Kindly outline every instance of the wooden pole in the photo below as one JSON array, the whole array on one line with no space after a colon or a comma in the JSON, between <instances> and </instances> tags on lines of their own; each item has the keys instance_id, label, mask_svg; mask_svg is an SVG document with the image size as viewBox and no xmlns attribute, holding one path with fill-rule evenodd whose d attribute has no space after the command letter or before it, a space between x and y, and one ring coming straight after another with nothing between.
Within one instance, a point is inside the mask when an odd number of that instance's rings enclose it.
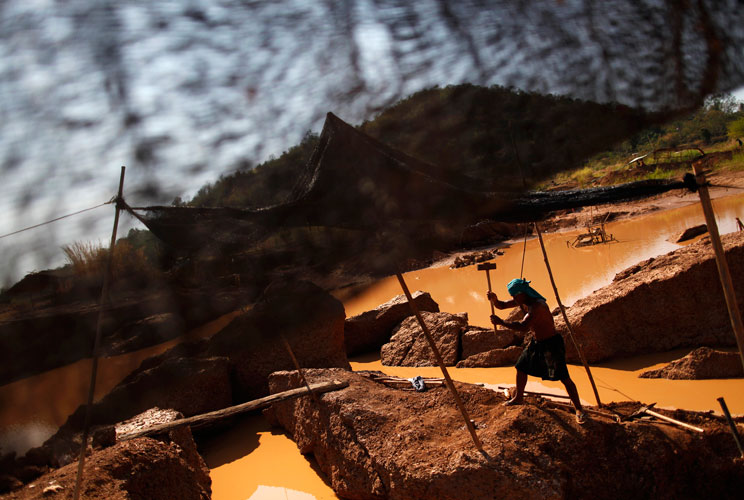
<instances>
[{"instance_id":1,"label":"wooden pole","mask_svg":"<svg viewBox=\"0 0 744 500\"><path fill-rule=\"evenodd\" d=\"M181 426L188 425L196 428L224 418L266 407L274 403L300 397L309 394L324 393L342 389L348 386L348 382L334 381L315 384L278 393L262 398L208 413L180 419L161 424L157 424L147 428L137 430L119 437L118 441L124 441L148 435L162 433Z\"/></svg>"},{"instance_id":2,"label":"wooden pole","mask_svg":"<svg viewBox=\"0 0 744 500\"><path fill-rule=\"evenodd\" d=\"M693 163L693 171L695 175L700 199L715 255L715 259L721 283L732 326L737 343L743 367L744 367L744 328L731 276L720 237L703 170L698 164Z\"/></svg>"},{"instance_id":3,"label":"wooden pole","mask_svg":"<svg viewBox=\"0 0 744 500\"><path fill-rule=\"evenodd\" d=\"M310 393L313 399L319 408L319 401L316 394L312 390L296 357L289 343L286 339L283 334L280 333L279 335L291 358L294 365L297 370L301 380L307 389Z\"/></svg>"},{"instance_id":4,"label":"wooden pole","mask_svg":"<svg viewBox=\"0 0 744 500\"><path fill-rule=\"evenodd\" d=\"M552 287L558 304L569 332L569 335L576 349L580 359L586 371L593 390L598 407L602 407L598 391L589 367L582 350L576 338L569 320L566 313L565 308L561 301L554 279L540 230L536 221L534 225L537 233Z\"/></svg>"},{"instance_id":5,"label":"wooden pole","mask_svg":"<svg viewBox=\"0 0 744 500\"><path fill-rule=\"evenodd\" d=\"M86 406L78 467L73 499L78 500L82 481L90 422L91 412L95 390L102 325L104 310L109 304L109 290L113 272L113 261L120 211L120 202L122 198L125 173L125 166L121 167L120 181L116 201L115 216L106 270L104 275L98 315L96 331L92 355L92 365L88 396Z\"/></svg>"},{"instance_id":6,"label":"wooden pole","mask_svg":"<svg viewBox=\"0 0 744 500\"><path fill-rule=\"evenodd\" d=\"M731 416L727 406L723 397L719 397L717 400L721 407L725 417L727 421L737 446L742 458L744 458L744 448L741 441L736 425Z\"/></svg>"},{"instance_id":7,"label":"wooden pole","mask_svg":"<svg viewBox=\"0 0 744 500\"><path fill-rule=\"evenodd\" d=\"M443 360L430 331L425 323L421 314L413 299L404 279L400 271L396 271L396 276L407 298L409 305L417 320L434 354L435 359L442 372L447 386L454 398L457 406L463 417L467 428L477 449L487 458L489 458L482 445L476 433L474 423L470 418L447 370Z\"/></svg>"}]
</instances>

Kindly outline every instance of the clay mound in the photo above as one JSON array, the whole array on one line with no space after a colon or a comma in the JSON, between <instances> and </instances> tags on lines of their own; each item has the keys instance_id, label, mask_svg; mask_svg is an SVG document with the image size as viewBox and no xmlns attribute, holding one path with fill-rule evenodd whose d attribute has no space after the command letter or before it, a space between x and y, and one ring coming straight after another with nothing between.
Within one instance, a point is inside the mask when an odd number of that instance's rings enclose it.
<instances>
[{"instance_id":1,"label":"clay mound","mask_svg":"<svg viewBox=\"0 0 744 500\"><path fill-rule=\"evenodd\" d=\"M566 311L588 362L596 362L616 357L669 351L679 347L717 346L733 346L735 341L721 288L709 237L659 257L644 261L617 274L612 283L579 300ZM744 296L744 231L722 236L722 240L737 296ZM572 342L566 342L568 360L574 362L579 360ZM556 315L556 327L565 338L568 333L561 315Z\"/></svg>"},{"instance_id":2,"label":"clay mound","mask_svg":"<svg viewBox=\"0 0 744 500\"><path fill-rule=\"evenodd\" d=\"M395 329L389 343L382 346L380 353L381 363L387 366L436 366L434 355L424 334L417 320L413 315L404 320ZM461 313L457 315L443 312L436 313L422 312L422 316L433 337L444 362L448 366L454 366L459 358L460 335L467 327L467 313Z\"/></svg>"},{"instance_id":3,"label":"clay mound","mask_svg":"<svg viewBox=\"0 0 744 500\"><path fill-rule=\"evenodd\" d=\"M677 235L669 238L668 241L676 243L681 243L687 241L707 232L707 224L701 224L686 229Z\"/></svg>"},{"instance_id":4,"label":"clay mound","mask_svg":"<svg viewBox=\"0 0 744 500\"><path fill-rule=\"evenodd\" d=\"M303 454L312 454L336 493L343 498L368 499L390 498L456 500L491 498L524 499L731 498L739 499L744 483L744 468L725 422L705 413L675 411L672 416L705 428L704 435L661 424L643 422L620 424L600 416L594 416L583 426L579 426L571 413L534 398L521 407L503 407L503 397L490 389L456 382L461 398L476 425L479 439L490 456L490 462L476 450L448 390L444 386L421 393L390 388L355 373L337 370L309 370L307 375L313 383L335 379L349 381L349 388L320 396L320 407L307 397L274 405L271 415L295 441ZM296 372L277 372L270 379L271 391L276 392L301 385ZM628 414L634 409L614 406Z\"/></svg>"},{"instance_id":5,"label":"clay mound","mask_svg":"<svg viewBox=\"0 0 744 500\"><path fill-rule=\"evenodd\" d=\"M691 380L702 379L735 378L744 377L744 370L739 354L719 351L706 347L701 347L693 351L683 358L673 361L663 368L643 372L639 377L646 378L686 379Z\"/></svg>"},{"instance_id":6,"label":"clay mound","mask_svg":"<svg viewBox=\"0 0 744 500\"><path fill-rule=\"evenodd\" d=\"M382 345L389 341L394 327L407 317L413 315L405 295L399 295L372 310L346 319L344 323L344 337L347 356L353 356L379 350ZM417 291L412 294L415 303L420 311L439 312L439 306L431 297L428 292Z\"/></svg>"}]
</instances>

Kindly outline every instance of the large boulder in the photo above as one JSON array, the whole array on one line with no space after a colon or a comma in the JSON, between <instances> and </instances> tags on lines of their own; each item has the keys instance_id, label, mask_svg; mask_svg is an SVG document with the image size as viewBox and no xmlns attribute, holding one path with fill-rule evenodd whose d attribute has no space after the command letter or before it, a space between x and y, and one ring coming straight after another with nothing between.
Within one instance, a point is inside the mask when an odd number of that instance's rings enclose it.
<instances>
[{"instance_id":1,"label":"large boulder","mask_svg":"<svg viewBox=\"0 0 744 500\"><path fill-rule=\"evenodd\" d=\"M238 401L256 399L268 394L268 375L274 371L294 369L295 365L287 348L288 345L301 368L339 367L350 370L344 345L344 308L341 302L314 284L304 281L296 282L282 281L270 285L251 310L236 318L209 340L205 355L228 357L230 361L234 398Z\"/></svg>"},{"instance_id":2,"label":"large boulder","mask_svg":"<svg viewBox=\"0 0 744 500\"><path fill-rule=\"evenodd\" d=\"M394 331L389 343L383 345L380 352L381 364L389 366L436 366L436 361L427 339L415 317L411 316L403 321ZM468 326L467 313L454 314L443 312L434 313L428 312L421 312L422 317L430 331L445 364L453 367L459 359L460 343L460 336Z\"/></svg>"},{"instance_id":3,"label":"large boulder","mask_svg":"<svg viewBox=\"0 0 744 500\"><path fill-rule=\"evenodd\" d=\"M510 500L539 499L715 498L738 499L744 486L744 470L726 423L714 415L676 410L670 416L706 429L701 435L659 423L619 424L613 419L595 416L584 426L576 424L573 412L557 409L543 400L534 399L521 406L504 407L502 394L476 385L456 383L458 394L476 425L476 432L488 458L477 451L447 387L437 387L421 392L390 388L352 372L337 370L309 370L307 376L312 383L339 380L348 381L348 388L320 395L317 402L305 397L272 405L273 418L291 436L302 454L311 454L339 497L368 500L384 498L458 500L501 498ZM271 392L279 392L299 385L297 372L276 372L270 378ZM609 408L627 416L639 407L637 402Z\"/></svg>"},{"instance_id":4,"label":"large boulder","mask_svg":"<svg viewBox=\"0 0 744 500\"><path fill-rule=\"evenodd\" d=\"M461 359L466 359L471 356L496 349L503 349L516 343L521 343L522 337L517 335L517 332L502 328L497 330L478 327L470 326L464 332L461 338Z\"/></svg>"},{"instance_id":5,"label":"large boulder","mask_svg":"<svg viewBox=\"0 0 744 500\"><path fill-rule=\"evenodd\" d=\"M702 347L692 351L686 356L670 363L662 368L643 372L639 377L646 378L691 379L740 378L744 376L744 369L739 352L727 352L719 351L706 347Z\"/></svg>"},{"instance_id":6,"label":"large boulder","mask_svg":"<svg viewBox=\"0 0 744 500\"><path fill-rule=\"evenodd\" d=\"M232 402L232 392L230 380L230 363L228 357L190 358L165 358L162 363L150 368L136 370L124 379L110 392L91 407L91 425L100 425L111 424L128 419L153 407L175 410L186 416L190 416L205 413L230 406ZM74 429L82 429L85 407L81 406L68 420L66 424Z\"/></svg>"},{"instance_id":7,"label":"large boulder","mask_svg":"<svg viewBox=\"0 0 744 500\"><path fill-rule=\"evenodd\" d=\"M463 359L457 363L456 368L483 368L492 367L513 365L522 353L523 347L514 345L504 348L497 348L477 353Z\"/></svg>"},{"instance_id":8,"label":"large boulder","mask_svg":"<svg viewBox=\"0 0 744 500\"><path fill-rule=\"evenodd\" d=\"M668 351L679 347L718 346L731 346L735 343L709 237L659 257L644 261L617 274L612 283L579 300L566 311L588 362L596 362L615 357ZM744 297L744 231L722 236L735 291L738 297ZM568 360L575 362L579 359L572 342L566 342ZM568 333L561 315L556 315L556 326L565 337ZM740 308L744 308L744 301L739 301Z\"/></svg>"},{"instance_id":9,"label":"large boulder","mask_svg":"<svg viewBox=\"0 0 744 500\"><path fill-rule=\"evenodd\" d=\"M344 334L347 356L353 356L370 352L377 352L383 344L389 341L393 328L406 318L412 315L411 309L405 295L399 295L374 309L346 319L344 323ZM414 302L420 311L439 312L439 306L431 297L428 292L417 291L412 294Z\"/></svg>"}]
</instances>

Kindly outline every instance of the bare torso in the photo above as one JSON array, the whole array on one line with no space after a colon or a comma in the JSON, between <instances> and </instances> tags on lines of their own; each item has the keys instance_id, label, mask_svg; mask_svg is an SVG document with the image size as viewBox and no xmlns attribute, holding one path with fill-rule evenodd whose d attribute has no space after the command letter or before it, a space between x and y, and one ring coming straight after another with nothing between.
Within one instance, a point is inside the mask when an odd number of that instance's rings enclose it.
<instances>
[{"instance_id":1,"label":"bare torso","mask_svg":"<svg viewBox=\"0 0 744 500\"><path fill-rule=\"evenodd\" d=\"M520 306L526 315L522 322L534 332L536 340L544 340L551 337L556 334L554 320L549 308L545 302L541 301L536 301L531 304L521 304Z\"/></svg>"}]
</instances>

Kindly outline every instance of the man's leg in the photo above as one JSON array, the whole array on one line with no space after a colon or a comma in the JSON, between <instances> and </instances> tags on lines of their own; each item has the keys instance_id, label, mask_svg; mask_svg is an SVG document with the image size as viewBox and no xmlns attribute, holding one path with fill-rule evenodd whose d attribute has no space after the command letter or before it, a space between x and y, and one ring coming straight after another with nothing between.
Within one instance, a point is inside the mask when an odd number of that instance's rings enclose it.
<instances>
[{"instance_id":1,"label":"man's leg","mask_svg":"<svg viewBox=\"0 0 744 500\"><path fill-rule=\"evenodd\" d=\"M565 387L568 394L577 412L582 411L582 407L576 386L570 377L568 377L561 381Z\"/></svg>"},{"instance_id":2,"label":"man's leg","mask_svg":"<svg viewBox=\"0 0 744 500\"><path fill-rule=\"evenodd\" d=\"M517 368L516 383L516 391L514 396L504 404L509 405L515 405L522 404L523 400L524 392L526 385L528 377L527 373L521 371Z\"/></svg>"},{"instance_id":3,"label":"man's leg","mask_svg":"<svg viewBox=\"0 0 744 500\"><path fill-rule=\"evenodd\" d=\"M586 422L587 416L583 410L575 383L568 377L561 381L564 385L569 396L575 408L577 422L582 425Z\"/></svg>"}]
</instances>

